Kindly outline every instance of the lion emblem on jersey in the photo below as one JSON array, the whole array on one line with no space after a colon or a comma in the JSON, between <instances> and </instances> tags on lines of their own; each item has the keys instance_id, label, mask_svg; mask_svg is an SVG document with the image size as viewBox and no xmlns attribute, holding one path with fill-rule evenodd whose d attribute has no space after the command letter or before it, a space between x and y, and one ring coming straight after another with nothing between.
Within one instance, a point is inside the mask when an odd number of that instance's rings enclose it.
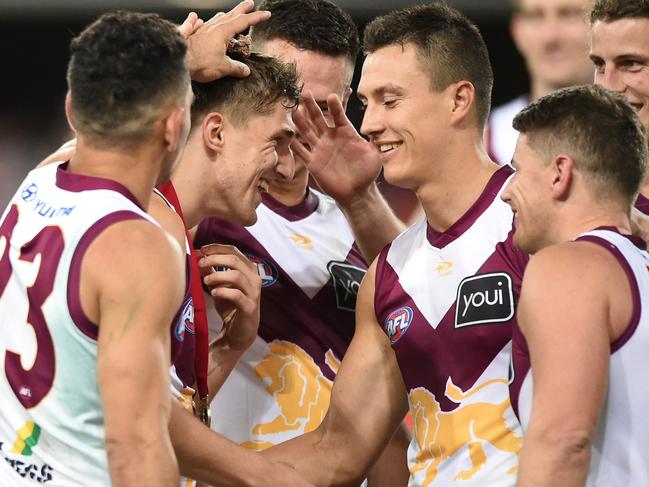
<instances>
[{"instance_id":1,"label":"lion emblem on jersey","mask_svg":"<svg viewBox=\"0 0 649 487\"><path fill-rule=\"evenodd\" d=\"M323 420L329 405L332 386L332 381L325 377L312 357L298 345L285 341L277 340L269 343L269 352L255 367L256 374L266 385L267 392L273 396L279 407L281 413L269 422L256 424L250 433L255 436L265 436L290 431L308 432L317 428ZM325 355L325 363L335 374L341 363L330 349ZM274 444L267 441L248 441L242 445L257 450L266 449Z\"/></svg>"},{"instance_id":2,"label":"lion emblem on jersey","mask_svg":"<svg viewBox=\"0 0 649 487\"><path fill-rule=\"evenodd\" d=\"M429 485L436 479L441 464L463 448L468 448L471 461L471 468L456 473L455 480L470 480L488 461L483 445L485 442L502 451L518 454L522 445L522 438L507 424L505 413L510 407L509 398L500 403L470 401L466 404L460 404L482 390L491 388L500 384L507 384L506 379L496 379L487 381L465 392L455 385L449 377L446 386L445 396L461 406L450 412L441 411L439 403L431 392L421 386L412 390L409 395L410 409L413 421L416 441L419 447L415 465L411 467L411 474L425 471L425 478L420 484L425 487ZM503 474L510 475L516 473L516 468L512 468Z\"/></svg>"}]
</instances>

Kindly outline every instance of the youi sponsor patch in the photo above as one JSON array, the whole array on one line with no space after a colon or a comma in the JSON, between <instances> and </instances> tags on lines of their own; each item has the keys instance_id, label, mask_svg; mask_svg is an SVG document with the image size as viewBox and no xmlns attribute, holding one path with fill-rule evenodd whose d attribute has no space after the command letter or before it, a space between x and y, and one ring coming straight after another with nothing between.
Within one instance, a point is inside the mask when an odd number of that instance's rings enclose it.
<instances>
[{"instance_id":1,"label":"youi sponsor patch","mask_svg":"<svg viewBox=\"0 0 649 487\"><path fill-rule=\"evenodd\" d=\"M465 278L458 286L456 303L455 328L492 323L501 323L509 321L514 315L515 311L512 278L506 273L488 273Z\"/></svg>"},{"instance_id":2,"label":"youi sponsor patch","mask_svg":"<svg viewBox=\"0 0 649 487\"><path fill-rule=\"evenodd\" d=\"M384 323L384 329L390 340L393 346L398 340L402 338L411 324L414 316L411 307L405 306L392 311L387 317Z\"/></svg>"}]
</instances>

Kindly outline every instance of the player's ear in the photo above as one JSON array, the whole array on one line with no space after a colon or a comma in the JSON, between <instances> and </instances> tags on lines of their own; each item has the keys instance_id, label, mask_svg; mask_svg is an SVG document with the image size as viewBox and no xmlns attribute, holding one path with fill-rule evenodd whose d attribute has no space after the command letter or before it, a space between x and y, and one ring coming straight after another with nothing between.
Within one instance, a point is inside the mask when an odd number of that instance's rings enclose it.
<instances>
[{"instance_id":1,"label":"player's ear","mask_svg":"<svg viewBox=\"0 0 649 487\"><path fill-rule=\"evenodd\" d=\"M452 103L451 124L453 125L458 124L466 120L469 114L473 112L473 107L475 103L475 88L471 82L464 80L453 84L449 87L452 98Z\"/></svg>"},{"instance_id":2,"label":"player's ear","mask_svg":"<svg viewBox=\"0 0 649 487\"><path fill-rule=\"evenodd\" d=\"M220 153L222 151L224 142L224 116L217 112L211 112L204 117L202 123L202 129L203 141L206 149L212 152Z\"/></svg>"},{"instance_id":3,"label":"player's ear","mask_svg":"<svg viewBox=\"0 0 649 487\"><path fill-rule=\"evenodd\" d=\"M185 107L172 107L163 121L164 135L164 139L167 145L167 150L174 152L178 150L180 145L185 142L182 140L183 129L183 125L185 118Z\"/></svg>"},{"instance_id":4,"label":"player's ear","mask_svg":"<svg viewBox=\"0 0 649 487\"><path fill-rule=\"evenodd\" d=\"M68 91L65 98L65 110L66 116L68 123L72 130L76 132L76 131L73 114L72 112L71 101L71 95L70 91Z\"/></svg>"},{"instance_id":5,"label":"player's ear","mask_svg":"<svg viewBox=\"0 0 649 487\"><path fill-rule=\"evenodd\" d=\"M353 91L351 87L347 87L343 95L342 102L343 109L346 111L349 99Z\"/></svg>"},{"instance_id":6,"label":"player's ear","mask_svg":"<svg viewBox=\"0 0 649 487\"><path fill-rule=\"evenodd\" d=\"M568 196L571 189L573 179L574 161L570 156L564 154L560 154L555 157L551 163L552 193L555 200L564 201Z\"/></svg>"}]
</instances>

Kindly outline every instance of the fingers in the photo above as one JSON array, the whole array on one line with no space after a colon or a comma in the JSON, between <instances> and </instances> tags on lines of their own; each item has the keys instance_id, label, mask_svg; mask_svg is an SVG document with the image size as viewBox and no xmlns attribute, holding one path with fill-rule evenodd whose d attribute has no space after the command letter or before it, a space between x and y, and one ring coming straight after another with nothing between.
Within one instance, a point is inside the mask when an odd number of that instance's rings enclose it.
<instances>
[{"instance_id":1,"label":"fingers","mask_svg":"<svg viewBox=\"0 0 649 487\"><path fill-rule=\"evenodd\" d=\"M218 27L223 27L228 39L246 30L250 27L258 24L268 19L271 14L267 11L253 11L255 12L241 14L236 16L219 22Z\"/></svg>"},{"instance_id":2,"label":"fingers","mask_svg":"<svg viewBox=\"0 0 649 487\"><path fill-rule=\"evenodd\" d=\"M198 19L198 15L194 12L190 12L185 20L178 28L179 31L186 40L195 30L194 25L197 19Z\"/></svg>"},{"instance_id":3,"label":"fingers","mask_svg":"<svg viewBox=\"0 0 649 487\"><path fill-rule=\"evenodd\" d=\"M352 124L347 117L344 108L340 99L336 94L330 94L327 98L327 105L335 127L342 127L347 126Z\"/></svg>"},{"instance_id":4,"label":"fingers","mask_svg":"<svg viewBox=\"0 0 649 487\"><path fill-rule=\"evenodd\" d=\"M307 167L311 164L311 153L305 145L301 141L296 139L292 142L290 147L293 152L295 156L303 160Z\"/></svg>"},{"instance_id":5,"label":"fingers","mask_svg":"<svg viewBox=\"0 0 649 487\"><path fill-rule=\"evenodd\" d=\"M297 109L292 111L292 118L300 137L303 139L312 147L316 145L318 141L318 137L311 123L305 108L301 105Z\"/></svg>"},{"instance_id":6,"label":"fingers","mask_svg":"<svg viewBox=\"0 0 649 487\"><path fill-rule=\"evenodd\" d=\"M233 60L227 55L223 61L224 76L231 76L241 78L249 76L250 72L250 68L245 64L241 62Z\"/></svg>"},{"instance_id":7,"label":"fingers","mask_svg":"<svg viewBox=\"0 0 649 487\"><path fill-rule=\"evenodd\" d=\"M254 284L260 280L257 269L236 247L227 245L213 244L200 248L203 256L198 263L201 270L207 270L208 274L203 278L206 285L210 286L214 283L222 283L223 278L218 276L224 275L227 277L229 271L236 271L245 275L250 282ZM216 271L216 269L226 269L222 271Z\"/></svg>"},{"instance_id":8,"label":"fingers","mask_svg":"<svg viewBox=\"0 0 649 487\"><path fill-rule=\"evenodd\" d=\"M311 92L307 92L306 96L302 97L302 101L301 105L304 106L308 115L309 121L313 124L319 135L327 131L328 127L326 120L320 108L317 104Z\"/></svg>"},{"instance_id":9,"label":"fingers","mask_svg":"<svg viewBox=\"0 0 649 487\"><path fill-rule=\"evenodd\" d=\"M244 0L237 5L226 13L220 11L206 22L210 24L218 20L220 24L223 20L228 20L233 17L245 13L250 12L254 7L254 0Z\"/></svg>"}]
</instances>

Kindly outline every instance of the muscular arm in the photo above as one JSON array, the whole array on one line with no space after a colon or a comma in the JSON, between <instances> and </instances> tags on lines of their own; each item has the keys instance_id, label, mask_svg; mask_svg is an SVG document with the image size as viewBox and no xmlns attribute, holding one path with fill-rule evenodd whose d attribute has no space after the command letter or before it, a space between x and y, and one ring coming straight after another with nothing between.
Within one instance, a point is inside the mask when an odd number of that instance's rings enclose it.
<instances>
[{"instance_id":1,"label":"muscular arm","mask_svg":"<svg viewBox=\"0 0 649 487\"><path fill-rule=\"evenodd\" d=\"M399 427L377 461L367 477L368 483L368 487L403 487L407 486L409 480L410 474L407 461L407 450L412 436L410 431L404 420Z\"/></svg>"},{"instance_id":2,"label":"muscular arm","mask_svg":"<svg viewBox=\"0 0 649 487\"><path fill-rule=\"evenodd\" d=\"M346 353L334 383L328 412L323 422L316 430L265 450L263 454L291 465L302 475L319 486L340 485L358 485L379 456L403 418L407 410L407 395L400 371L389 340L377 322L374 312L374 286L375 266L372 265L363 281L357 299L355 335Z\"/></svg>"},{"instance_id":3,"label":"muscular arm","mask_svg":"<svg viewBox=\"0 0 649 487\"><path fill-rule=\"evenodd\" d=\"M302 479L289 467L266 459L258 453L244 448L216 433L211 430L183 408L177 401L172 401L171 420L169 424L169 430L182 475L221 487L308 487L312 485Z\"/></svg>"},{"instance_id":4,"label":"muscular arm","mask_svg":"<svg viewBox=\"0 0 649 487\"><path fill-rule=\"evenodd\" d=\"M526 270L519 304L518 321L529 347L533 381L533 398L530 422L525 435L520 461L519 486L583 486L587 474L591 446L607 388L611 335L611 323L629 323L632 308L628 282L622 269L607 252L591 243L577 242L547 248L534 256ZM611 300L612 289L618 294Z\"/></svg>"},{"instance_id":5,"label":"muscular arm","mask_svg":"<svg viewBox=\"0 0 649 487\"><path fill-rule=\"evenodd\" d=\"M182 299L184 276L181 252L160 228L142 220L130 220L109 226L88 248L81 270L82 306L91 320L99 324L97 363L98 384L104 412L106 445L111 479L114 486L145 485L178 486L178 469L169 438L168 425L170 410L169 380L170 346L170 325Z\"/></svg>"}]
</instances>

